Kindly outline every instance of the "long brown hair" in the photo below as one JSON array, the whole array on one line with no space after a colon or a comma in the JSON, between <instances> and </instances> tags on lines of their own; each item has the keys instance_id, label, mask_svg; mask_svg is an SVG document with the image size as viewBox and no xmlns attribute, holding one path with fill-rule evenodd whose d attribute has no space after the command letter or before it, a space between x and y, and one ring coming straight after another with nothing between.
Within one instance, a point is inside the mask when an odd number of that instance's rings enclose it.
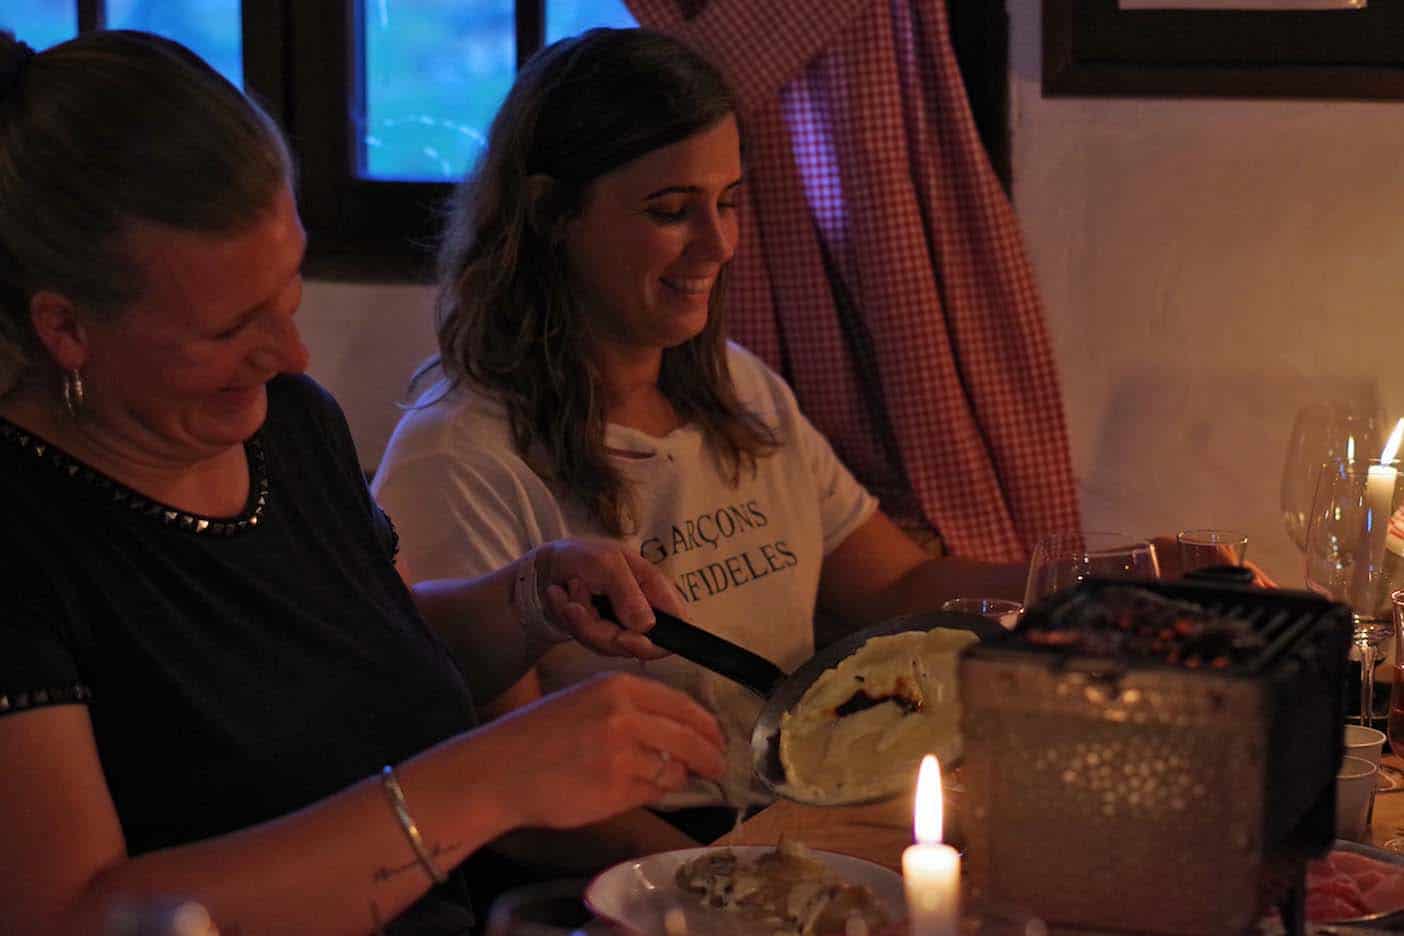
<instances>
[{"instance_id":1,"label":"long brown hair","mask_svg":"<svg viewBox=\"0 0 1404 936\"><path fill-rule=\"evenodd\" d=\"M553 233L580 208L588 183L641 156L705 130L736 111L734 96L717 70L681 42L643 29L596 29L544 48L523 67L492 125L483 157L454 193L440 250L437 307L438 361L451 388L467 381L498 398L507 408L514 446L525 457L538 444L546 457L526 459L540 475L581 500L600 525L615 536L629 530L632 499L624 479L610 461L603 445L606 418L594 367L584 352L585 314L570 287L563 247ZM724 268L712 289L707 326L696 338L664 351L658 387L682 418L700 427L732 483L778 445L774 431L739 402L727 366L723 299L727 274ZM529 179L547 176L553 183L546 195L533 199Z\"/></svg>"},{"instance_id":2,"label":"long brown hair","mask_svg":"<svg viewBox=\"0 0 1404 936\"><path fill-rule=\"evenodd\" d=\"M41 358L28 313L29 300L38 290L55 290L97 315L112 315L140 294L143 285L125 246L125 232L131 221L156 221L185 231L240 232L266 214L281 187L290 183L291 161L278 128L262 110L197 56L175 42L144 33L115 30L88 33L38 53L0 31L0 396L9 391Z\"/></svg>"}]
</instances>

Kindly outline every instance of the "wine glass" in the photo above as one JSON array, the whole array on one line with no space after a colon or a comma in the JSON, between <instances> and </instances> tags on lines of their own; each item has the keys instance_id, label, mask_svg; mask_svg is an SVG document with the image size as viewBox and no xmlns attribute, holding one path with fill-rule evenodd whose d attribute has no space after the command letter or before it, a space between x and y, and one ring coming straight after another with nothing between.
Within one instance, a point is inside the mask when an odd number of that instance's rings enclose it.
<instances>
[{"instance_id":1,"label":"wine glass","mask_svg":"<svg viewBox=\"0 0 1404 936\"><path fill-rule=\"evenodd\" d=\"M1404 540L1390 534L1390 521L1401 500L1396 462L1367 464L1339 458L1326 464L1321 472L1308 521L1306 544L1306 582L1309 589L1350 607L1353 618L1353 642L1361 660L1361 725L1373 725L1374 670L1379 646L1393 633L1392 591L1404 587Z\"/></svg>"},{"instance_id":2,"label":"wine glass","mask_svg":"<svg viewBox=\"0 0 1404 936\"><path fill-rule=\"evenodd\" d=\"M1404 753L1404 590L1396 590L1391 593L1394 655L1394 667L1387 724L1387 735L1391 751L1397 756ZM1396 829L1393 837L1384 842L1382 847L1392 852L1404 852L1404 830ZM1394 778L1397 783L1398 775L1394 771ZM1389 769L1382 764L1381 771Z\"/></svg>"},{"instance_id":3,"label":"wine glass","mask_svg":"<svg viewBox=\"0 0 1404 936\"><path fill-rule=\"evenodd\" d=\"M1108 532L1053 533L1040 539L1035 547L1030 564L1023 605L1027 609L1044 597L1089 578L1134 579L1155 579L1159 577L1159 567L1154 547L1149 541L1120 533Z\"/></svg>"},{"instance_id":4,"label":"wine glass","mask_svg":"<svg viewBox=\"0 0 1404 936\"><path fill-rule=\"evenodd\" d=\"M1368 459L1379 451L1375 416L1349 410L1342 403L1320 402L1304 407L1296 414L1285 458L1280 488L1280 504L1287 533L1299 551L1305 552L1308 521L1319 475L1323 464L1340 459L1351 461Z\"/></svg>"}]
</instances>

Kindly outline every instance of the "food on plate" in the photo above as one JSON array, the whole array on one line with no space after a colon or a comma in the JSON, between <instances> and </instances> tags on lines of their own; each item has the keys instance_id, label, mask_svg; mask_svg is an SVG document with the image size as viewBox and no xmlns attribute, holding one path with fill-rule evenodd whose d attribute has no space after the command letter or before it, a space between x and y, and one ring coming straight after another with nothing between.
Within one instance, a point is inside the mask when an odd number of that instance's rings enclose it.
<instances>
[{"instance_id":1,"label":"food on plate","mask_svg":"<svg viewBox=\"0 0 1404 936\"><path fill-rule=\"evenodd\" d=\"M712 850L679 866L675 879L680 889L697 897L705 906L738 914L745 919L770 929L777 936L825 936L845 933L851 918L859 918L871 934L888 924L888 917L868 887L843 881L827 865L802 844L782 839L775 850L762 853L753 860L745 860L729 849Z\"/></svg>"},{"instance_id":2,"label":"food on plate","mask_svg":"<svg viewBox=\"0 0 1404 936\"><path fill-rule=\"evenodd\" d=\"M1308 864L1306 914L1308 921L1322 923L1343 921L1385 912L1404 910L1404 866L1337 849Z\"/></svg>"},{"instance_id":3,"label":"food on plate","mask_svg":"<svg viewBox=\"0 0 1404 936\"><path fill-rule=\"evenodd\" d=\"M853 800L889 795L910 784L922 755L933 752L942 762L953 762L961 753L959 697L956 680L957 654L978 639L969 631L939 628L873 637L836 666L824 672L780 720L779 753L787 788L806 799Z\"/></svg>"},{"instance_id":4,"label":"food on plate","mask_svg":"<svg viewBox=\"0 0 1404 936\"><path fill-rule=\"evenodd\" d=\"M1085 655L1155 660L1187 668L1221 669L1250 662L1265 648L1263 639L1246 620L1213 614L1195 604L1168 598L1140 588L1125 586L1075 594L1045 614L1025 614L1016 626L1015 635L1030 644L1061 649Z\"/></svg>"}]
</instances>

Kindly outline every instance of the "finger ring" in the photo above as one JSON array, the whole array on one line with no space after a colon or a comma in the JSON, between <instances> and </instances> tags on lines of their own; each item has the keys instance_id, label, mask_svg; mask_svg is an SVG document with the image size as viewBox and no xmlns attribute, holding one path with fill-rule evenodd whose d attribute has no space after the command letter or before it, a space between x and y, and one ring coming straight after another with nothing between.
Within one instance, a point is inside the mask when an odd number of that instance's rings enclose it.
<instances>
[{"instance_id":1,"label":"finger ring","mask_svg":"<svg viewBox=\"0 0 1404 936\"><path fill-rule=\"evenodd\" d=\"M663 775L669 765L671 758L667 751L659 751L659 763L652 780L653 785L659 785Z\"/></svg>"}]
</instances>

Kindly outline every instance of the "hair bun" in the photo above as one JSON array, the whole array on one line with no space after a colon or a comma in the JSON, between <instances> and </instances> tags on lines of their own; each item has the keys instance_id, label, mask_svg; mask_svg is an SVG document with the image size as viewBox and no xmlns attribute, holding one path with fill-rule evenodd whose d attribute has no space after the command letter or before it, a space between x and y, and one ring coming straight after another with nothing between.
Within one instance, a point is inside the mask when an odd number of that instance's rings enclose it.
<instances>
[{"instance_id":1,"label":"hair bun","mask_svg":"<svg viewBox=\"0 0 1404 936\"><path fill-rule=\"evenodd\" d=\"M6 99L18 84L27 66L36 54L34 49L26 43L15 38L13 33L3 32L0 36L0 101Z\"/></svg>"}]
</instances>

